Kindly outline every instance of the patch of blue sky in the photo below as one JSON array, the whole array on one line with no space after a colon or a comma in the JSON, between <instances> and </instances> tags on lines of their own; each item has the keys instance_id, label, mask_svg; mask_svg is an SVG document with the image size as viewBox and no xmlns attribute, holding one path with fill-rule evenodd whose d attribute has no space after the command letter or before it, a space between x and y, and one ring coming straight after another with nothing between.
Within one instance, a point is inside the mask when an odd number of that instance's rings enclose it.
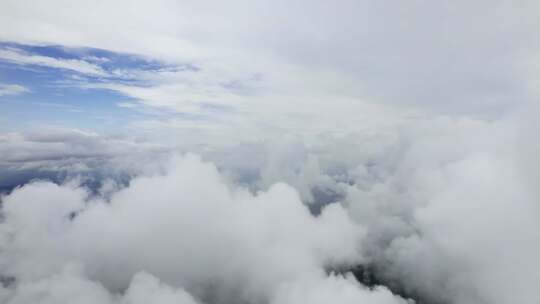
<instances>
[{"instance_id":1,"label":"patch of blue sky","mask_svg":"<svg viewBox=\"0 0 540 304\"><path fill-rule=\"evenodd\" d=\"M92 75L84 74L83 77L96 81L102 80L128 82L137 82L137 79L130 79L116 73L114 71L139 71L148 72L171 71L182 71L182 70L195 72L199 70L195 65L189 63L172 65L153 59L131 54L122 54L100 49L88 48L68 48L61 46L45 46L25 45L10 43L0 42L0 49L9 49L21 51L27 54L47 57L64 60L81 60L99 67L107 73L107 76L99 75ZM74 71L68 71L60 69L64 75L68 75L81 74ZM35 65L30 66L39 72L39 67ZM27 64L24 68L29 69ZM22 68L24 66L18 65Z\"/></svg>"},{"instance_id":2,"label":"patch of blue sky","mask_svg":"<svg viewBox=\"0 0 540 304\"><path fill-rule=\"evenodd\" d=\"M122 68L157 69L165 67L166 65L160 61L131 54L121 54L101 49L89 48L77 48L54 45L48 45L44 46L38 45L27 45L5 42L0 42L0 48L8 48L21 50L30 54L45 56L60 59L75 59L88 61L97 63L105 69Z\"/></svg>"},{"instance_id":3,"label":"patch of blue sky","mask_svg":"<svg viewBox=\"0 0 540 304\"><path fill-rule=\"evenodd\" d=\"M181 66L171 66L158 61L127 54L120 54L103 50L84 48L67 48L59 46L32 46L9 43L0 43L0 48L8 48L21 50L29 54L49 57L59 59L75 59L87 61L100 67L112 75L104 77L92 76L65 69L34 65L23 65L0 60L0 83L15 84L25 86L30 91L19 95L0 96L0 129L6 129L10 127L14 129L36 124L57 125L95 129L120 127L125 125L132 120L156 113L149 114L124 107L117 107L118 103L125 102L134 102L130 98L119 94L114 91L101 89L84 89L84 84L100 82L136 82L140 80L114 76L113 71L120 70L157 71L165 69L184 69L196 72L197 68L189 65ZM163 115L172 116L172 113L163 113Z\"/></svg>"},{"instance_id":4,"label":"patch of blue sky","mask_svg":"<svg viewBox=\"0 0 540 304\"><path fill-rule=\"evenodd\" d=\"M0 120L15 129L28 128L38 125L47 125L94 129L113 128L122 126L141 115L117 106L117 101L127 99L112 91L100 90L86 90L72 87L58 88L43 87L38 90L34 87L30 93L13 96L3 96L0 100Z\"/></svg>"}]
</instances>

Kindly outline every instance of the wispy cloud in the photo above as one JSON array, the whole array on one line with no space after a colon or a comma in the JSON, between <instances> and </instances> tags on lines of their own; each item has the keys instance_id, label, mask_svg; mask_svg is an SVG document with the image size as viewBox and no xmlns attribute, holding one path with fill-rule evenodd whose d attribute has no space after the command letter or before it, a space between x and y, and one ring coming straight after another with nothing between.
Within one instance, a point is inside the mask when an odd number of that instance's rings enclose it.
<instances>
[{"instance_id":1,"label":"wispy cloud","mask_svg":"<svg viewBox=\"0 0 540 304\"><path fill-rule=\"evenodd\" d=\"M32 65L68 70L83 74L94 76L106 76L107 72L97 65L80 59L71 59L57 58L40 55L32 54L16 48L4 48L0 50L0 60L21 65Z\"/></svg>"},{"instance_id":2,"label":"wispy cloud","mask_svg":"<svg viewBox=\"0 0 540 304\"><path fill-rule=\"evenodd\" d=\"M4 84L0 83L0 96L17 95L29 92L30 90L27 88L23 86L15 84Z\"/></svg>"}]
</instances>

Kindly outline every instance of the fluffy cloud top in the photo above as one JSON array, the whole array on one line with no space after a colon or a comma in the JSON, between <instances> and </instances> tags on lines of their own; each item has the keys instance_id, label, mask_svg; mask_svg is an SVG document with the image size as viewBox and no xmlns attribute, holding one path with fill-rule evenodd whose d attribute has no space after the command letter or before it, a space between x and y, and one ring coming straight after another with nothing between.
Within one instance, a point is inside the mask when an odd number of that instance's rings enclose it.
<instances>
[{"instance_id":1,"label":"fluffy cloud top","mask_svg":"<svg viewBox=\"0 0 540 304\"><path fill-rule=\"evenodd\" d=\"M381 299L379 303L399 303L403 301L383 289L370 291L351 279L325 276L325 268L353 264L362 261L358 246L364 230L350 220L345 210L339 205L327 206L319 217L314 217L302 203L295 190L283 184L276 184L267 191L253 195L242 189L228 189L213 165L203 163L193 155L175 160L166 174L133 179L129 186L112 195L108 201L97 198L88 200L86 191L73 185L60 186L46 182L32 183L14 191L3 199L2 252L0 259L1 274L16 277L16 285L3 288L4 297L8 303L21 303L22 299L42 298L52 301L64 296L87 301L117 297L120 291L127 303L137 303L150 296L139 288L159 289L155 279L146 275L136 275L142 271L150 273L168 284L183 288L199 301L214 303L231 303L239 301L254 303L272 301L276 303L288 303L296 297L297 288L312 288L315 293L322 292L314 284L328 285L328 296L338 295L342 288L349 290L350 301L365 298ZM165 299L178 297L189 302L191 297L167 287L157 295ZM74 273L65 270L72 263L83 265L84 272ZM61 280L68 280L70 285L62 285Z\"/></svg>"},{"instance_id":2,"label":"fluffy cloud top","mask_svg":"<svg viewBox=\"0 0 540 304\"><path fill-rule=\"evenodd\" d=\"M351 276L327 272L363 264L374 269L377 281L395 292L429 303L529 303L537 298L535 286L540 267L536 258L540 252L538 189L535 177L538 162L536 142L523 137L521 130L536 128L535 106L524 113L495 122L443 119L413 126L397 137L356 138L361 145L345 149L336 138L308 146L292 139L279 145L247 145L212 151L204 157L218 163L219 169L191 155L178 158L131 180L128 185L118 188L113 184L105 196L92 194L75 182L59 185L48 182L33 182L3 197L2 248L0 272L7 283L2 292L11 301L33 297L34 291L66 278L93 295L127 302L140 275L165 294L178 294L202 303L286 303L330 301L338 302L399 303L405 301L382 286L370 289ZM314 216L308 205L315 203L327 204L337 200L342 203L324 206L320 215ZM316 189L334 193L333 199L321 198ZM55 297L55 289L51 287L51 293L40 294L42 298ZM286 181L297 189L278 181Z\"/></svg>"}]
</instances>

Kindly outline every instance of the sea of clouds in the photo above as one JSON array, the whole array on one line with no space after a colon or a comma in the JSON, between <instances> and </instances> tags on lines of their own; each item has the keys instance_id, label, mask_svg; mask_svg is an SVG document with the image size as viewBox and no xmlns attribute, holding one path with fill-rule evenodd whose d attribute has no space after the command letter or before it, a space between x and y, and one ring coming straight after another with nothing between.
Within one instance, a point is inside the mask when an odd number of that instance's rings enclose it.
<instances>
[{"instance_id":1,"label":"sea of clouds","mask_svg":"<svg viewBox=\"0 0 540 304\"><path fill-rule=\"evenodd\" d=\"M29 176L40 176L35 172L46 172L45 178L25 180L21 185L5 191L1 198L0 247L0 302L9 304L30 303L202 303L214 304L250 303L433 303L437 304L534 303L540 300L536 290L540 268L539 144L532 133L540 127L535 117L539 108L531 104L500 119L490 121L459 118L440 118L418 121L383 134L354 134L309 140L291 136L272 141L246 143L213 149L196 149L186 153L153 145L73 131L45 137L34 134L13 134L2 137L4 155L15 155L2 161L3 173L27 172ZM359 266L368 267L378 281L371 284L352 272ZM54 141L81 148L67 157ZM27 150L35 159L16 159Z\"/></svg>"}]
</instances>

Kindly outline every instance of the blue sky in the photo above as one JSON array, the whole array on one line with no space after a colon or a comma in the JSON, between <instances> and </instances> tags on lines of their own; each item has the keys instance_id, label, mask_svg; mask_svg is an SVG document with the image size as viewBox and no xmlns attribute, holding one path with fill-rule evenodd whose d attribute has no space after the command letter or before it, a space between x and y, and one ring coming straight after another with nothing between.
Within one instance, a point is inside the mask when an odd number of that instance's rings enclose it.
<instances>
[{"instance_id":1,"label":"blue sky","mask_svg":"<svg viewBox=\"0 0 540 304\"><path fill-rule=\"evenodd\" d=\"M54 126L82 128L99 130L120 128L130 121L144 118L150 114L117 105L120 103L134 102L133 98L121 94L113 90L98 88L86 88L85 85L98 83L111 82L126 84L139 84L137 79L112 75L98 76L73 70L48 66L44 64L28 64L0 58L0 83L25 87L25 92L0 96L0 129L10 131L41 126ZM69 48L58 46L35 46L10 43L0 43L0 50L14 50L29 56L41 56L61 60L78 60L91 63L109 73L120 70L129 71L133 70L149 72L167 68L167 66L156 61L132 55L115 53L103 50L88 48ZM183 68L196 68L187 66Z\"/></svg>"}]
</instances>

